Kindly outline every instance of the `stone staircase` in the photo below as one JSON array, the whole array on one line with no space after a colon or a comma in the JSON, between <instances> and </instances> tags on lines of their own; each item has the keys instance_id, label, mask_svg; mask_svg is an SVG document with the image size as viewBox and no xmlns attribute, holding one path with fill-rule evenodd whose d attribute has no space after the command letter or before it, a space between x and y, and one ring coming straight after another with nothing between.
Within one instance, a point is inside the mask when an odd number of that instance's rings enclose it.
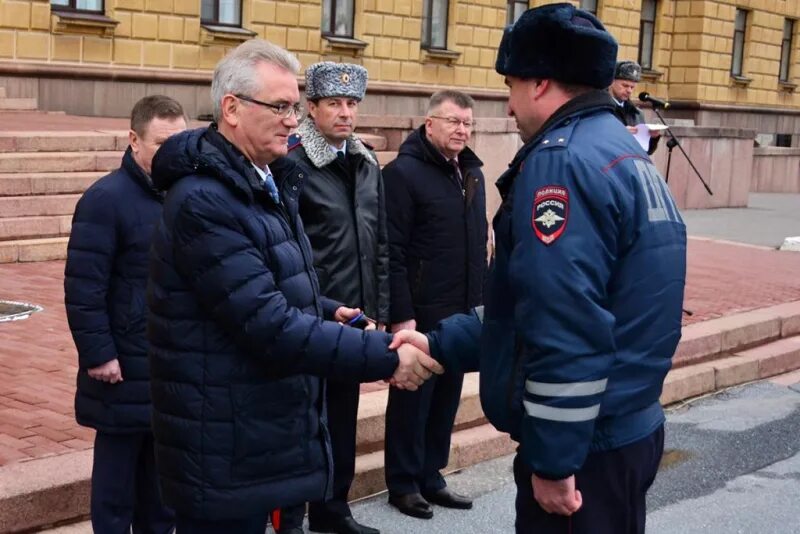
<instances>
[{"instance_id":1,"label":"stone staircase","mask_svg":"<svg viewBox=\"0 0 800 534\"><path fill-rule=\"evenodd\" d=\"M0 133L0 263L64 259L74 208L82 192L97 179L118 166L127 143L127 133L118 131L101 131L89 132L61 131L47 132L14 131Z\"/></svg>"},{"instance_id":2,"label":"stone staircase","mask_svg":"<svg viewBox=\"0 0 800 534\"><path fill-rule=\"evenodd\" d=\"M75 205L84 191L98 178L119 167L122 155L128 144L127 132L116 130L94 130L90 131L0 131L0 263L27 262L64 259ZM396 158L398 142L391 147L373 120L368 133L358 134L374 148L381 166ZM391 138L400 139L394 133ZM0 108L3 101L0 96Z\"/></svg>"}]
</instances>

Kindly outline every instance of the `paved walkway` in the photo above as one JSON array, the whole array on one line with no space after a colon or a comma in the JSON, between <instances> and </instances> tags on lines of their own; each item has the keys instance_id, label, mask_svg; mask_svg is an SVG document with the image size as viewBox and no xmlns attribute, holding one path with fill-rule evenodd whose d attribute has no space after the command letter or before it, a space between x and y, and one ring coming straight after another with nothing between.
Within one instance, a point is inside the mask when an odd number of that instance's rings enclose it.
<instances>
[{"instance_id":1,"label":"paved walkway","mask_svg":"<svg viewBox=\"0 0 800 534\"><path fill-rule=\"evenodd\" d=\"M77 357L67 325L63 303L63 261L0 265L0 298L35 303L45 308L26 320L0 324L0 465L92 447L93 431L80 427L74 422L73 401ZM686 324L800 299L800 253L782 252L761 248L694 239L689 242L689 265L685 307L695 314L683 318ZM382 388L384 384L364 384L362 392Z\"/></svg>"}]
</instances>

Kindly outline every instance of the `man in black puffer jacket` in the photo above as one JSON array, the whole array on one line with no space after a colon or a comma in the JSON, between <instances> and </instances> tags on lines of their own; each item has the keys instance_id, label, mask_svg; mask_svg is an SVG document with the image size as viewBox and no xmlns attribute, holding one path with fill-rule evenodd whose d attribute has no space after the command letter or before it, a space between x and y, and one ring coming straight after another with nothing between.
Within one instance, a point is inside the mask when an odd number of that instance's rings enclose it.
<instances>
[{"instance_id":1,"label":"man in black puffer jacket","mask_svg":"<svg viewBox=\"0 0 800 534\"><path fill-rule=\"evenodd\" d=\"M480 160L466 145L472 132L474 102L470 96L456 91L443 91L432 95L424 125L410 134L401 146L398 157L384 168L390 248L391 312L392 332L407 329L428 332L441 320L453 314L466 312L481 303L487 256L487 225L485 209L485 189ZM450 491L439 471L448 464L451 433L460 397L463 375L449 372L427 383L416 392L390 390L386 419L386 479L391 503L404 513L421 518L433 517L429 502L455 508L470 508L471 501Z\"/></svg>"},{"instance_id":2,"label":"man in black puffer jacket","mask_svg":"<svg viewBox=\"0 0 800 534\"><path fill-rule=\"evenodd\" d=\"M100 179L86 191L77 205L73 220L65 271L65 301L68 320L79 358L75 411L78 423L96 429L91 491L91 518L94 531L104 533L141 532L169 532L173 527L173 513L162 505L155 477L147 353L145 295L148 255L153 229L161 213L163 196L154 188L150 175L151 161L157 149L169 136L186 128L184 113L179 103L165 96L148 96L139 101L132 110L130 144L123 158L121 168Z\"/></svg>"},{"instance_id":3,"label":"man in black puffer jacket","mask_svg":"<svg viewBox=\"0 0 800 534\"><path fill-rule=\"evenodd\" d=\"M255 38L234 49L215 69L211 91L216 123L208 128L187 132L169 139L155 157L153 177L158 188L167 190L163 216L156 231L151 257L148 295L150 355L157 465L166 502L175 508L178 532L264 533L269 510L329 498L332 467L324 399L325 377L370 381L391 378L399 386L413 389L441 367L415 349L389 350L390 335L375 331L367 332L322 319L347 322L360 312L320 296L311 248L298 213L298 198L305 173L286 157L287 140L299 113L298 60L284 49Z\"/></svg>"}]
</instances>

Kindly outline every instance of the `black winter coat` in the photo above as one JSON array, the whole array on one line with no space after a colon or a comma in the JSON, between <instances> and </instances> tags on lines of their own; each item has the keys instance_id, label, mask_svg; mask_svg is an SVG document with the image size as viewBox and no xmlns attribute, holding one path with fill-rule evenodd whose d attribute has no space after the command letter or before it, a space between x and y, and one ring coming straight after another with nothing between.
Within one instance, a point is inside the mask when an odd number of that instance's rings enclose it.
<instances>
[{"instance_id":1,"label":"black winter coat","mask_svg":"<svg viewBox=\"0 0 800 534\"><path fill-rule=\"evenodd\" d=\"M161 196L153 187L149 178L135 162L129 148L124 155L121 168L100 179L85 191L75 210L68 247L64 284L67 318L79 357L75 410L78 423L108 433L133 433L149 431L151 414L147 352L145 291L147 276L148 254L154 227L162 211ZM115 385L88 377L87 370L115 359L119 360L123 381Z\"/></svg>"},{"instance_id":2,"label":"black winter coat","mask_svg":"<svg viewBox=\"0 0 800 534\"><path fill-rule=\"evenodd\" d=\"M408 136L401 146L398 157L382 170L386 192L391 265L391 323L415 318L418 330L425 331L433 328L438 321L455 313L462 313L481 304L487 257L487 231L485 186L481 169L482 161L467 147L458 155L459 165L464 181L464 191L460 186L454 169L428 140L423 126Z\"/></svg>"},{"instance_id":3,"label":"black winter coat","mask_svg":"<svg viewBox=\"0 0 800 534\"><path fill-rule=\"evenodd\" d=\"M325 140L310 121L305 121L299 129L297 137L290 141L289 158L297 163L306 175L300 201L300 214L314 253L314 263L322 294L353 307L359 307L370 317L382 323L389 323L389 255L383 185L380 168L374 154L359 140L352 138L347 142L347 158L344 164L338 161Z\"/></svg>"},{"instance_id":4,"label":"black winter coat","mask_svg":"<svg viewBox=\"0 0 800 534\"><path fill-rule=\"evenodd\" d=\"M186 516L213 519L239 518L281 507L326 498L332 468L323 401L323 376L370 381L391 376L397 365L397 354L388 350L389 336L380 332L365 332L322 320L323 310L330 317L338 303L320 297L309 244L298 214L298 195L304 175L294 163L283 157L269 165L283 200L280 207L268 196L252 164L213 127L174 135L161 146L154 160L153 177L158 188L168 189L163 216L154 235L148 292L153 404L153 423L157 463L165 502Z\"/></svg>"},{"instance_id":5,"label":"black winter coat","mask_svg":"<svg viewBox=\"0 0 800 534\"><path fill-rule=\"evenodd\" d=\"M620 121L626 126L635 126L642 123L645 123L645 117L643 112L627 99L620 105L615 105L615 114ZM653 137L655 138L650 138L648 148L647 155L652 155L657 148L660 137Z\"/></svg>"}]
</instances>

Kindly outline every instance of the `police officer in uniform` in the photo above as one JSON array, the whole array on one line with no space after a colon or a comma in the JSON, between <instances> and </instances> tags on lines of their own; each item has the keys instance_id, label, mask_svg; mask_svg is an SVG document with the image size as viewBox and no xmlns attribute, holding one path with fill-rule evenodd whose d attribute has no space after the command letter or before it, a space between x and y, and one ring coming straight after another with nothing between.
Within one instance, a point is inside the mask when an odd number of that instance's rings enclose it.
<instances>
[{"instance_id":1,"label":"police officer in uniform","mask_svg":"<svg viewBox=\"0 0 800 534\"><path fill-rule=\"evenodd\" d=\"M633 104L630 100L641 77L641 66L633 61L626 60L617 62L615 70L614 80L609 87L609 92L617 105L615 110L618 117L632 134L637 133L637 125L645 123L645 118L643 112ZM648 155L653 154L657 148L661 133L651 130L648 151Z\"/></svg>"},{"instance_id":2,"label":"police officer in uniform","mask_svg":"<svg viewBox=\"0 0 800 534\"><path fill-rule=\"evenodd\" d=\"M382 177L377 158L369 146L353 134L357 122L359 102L364 98L367 82L367 70L359 65L327 62L310 65L306 72L306 93L308 116L299 126L296 133L289 141L289 158L299 165L306 175L300 199L300 214L314 253L314 263L319 281L321 294L360 309L382 329L389 320L389 253ZM359 524L352 516L347 500L355 469L356 427L359 396L359 381L328 380L326 392L327 410L334 462L333 498L325 502L311 503L309 509L309 526L312 531L361 534L377 534L378 530ZM281 532L300 527L304 509L300 508L283 512Z\"/></svg>"},{"instance_id":3,"label":"police officer in uniform","mask_svg":"<svg viewBox=\"0 0 800 534\"><path fill-rule=\"evenodd\" d=\"M408 331L397 333L392 343L410 342L427 351L450 371L480 370L482 406L491 423L520 443L515 461L517 533L572 533L611 534L644 533L646 493L655 477L663 449L665 417L658 399L680 337L685 274L686 228L664 181L643 150L615 117L615 105L606 90L613 80L618 44L593 15L562 2L528 10L504 33L495 67L509 86L508 113L516 119L525 142L498 183L503 202L493 221L496 248L482 308L446 319L429 335Z\"/></svg>"}]
</instances>

